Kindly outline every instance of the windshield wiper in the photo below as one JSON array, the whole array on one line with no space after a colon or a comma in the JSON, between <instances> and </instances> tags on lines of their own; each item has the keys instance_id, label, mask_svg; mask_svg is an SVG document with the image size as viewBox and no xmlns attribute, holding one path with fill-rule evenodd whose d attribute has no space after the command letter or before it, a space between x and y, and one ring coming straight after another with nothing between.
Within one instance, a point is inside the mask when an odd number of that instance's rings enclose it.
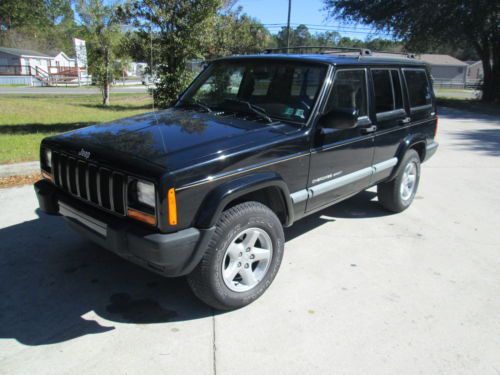
<instances>
[{"instance_id":1,"label":"windshield wiper","mask_svg":"<svg viewBox=\"0 0 500 375\"><path fill-rule=\"evenodd\" d=\"M203 102L195 98L191 98L188 100L182 100L181 103L184 103L189 105L193 105L203 109L210 113L211 112L213 112L211 108Z\"/></svg>"},{"instance_id":2,"label":"windshield wiper","mask_svg":"<svg viewBox=\"0 0 500 375\"><path fill-rule=\"evenodd\" d=\"M224 98L225 101L232 102L244 105L254 113L258 115L266 120L270 123L274 122L267 114L264 108L261 107L244 100L232 98Z\"/></svg>"}]
</instances>

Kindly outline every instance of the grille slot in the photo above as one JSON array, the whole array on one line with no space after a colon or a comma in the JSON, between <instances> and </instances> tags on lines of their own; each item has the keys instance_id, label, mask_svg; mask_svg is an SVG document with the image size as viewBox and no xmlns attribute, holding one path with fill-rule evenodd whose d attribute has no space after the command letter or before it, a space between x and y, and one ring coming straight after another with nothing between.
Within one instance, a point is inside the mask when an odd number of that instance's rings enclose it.
<instances>
[{"instance_id":1,"label":"grille slot","mask_svg":"<svg viewBox=\"0 0 500 375\"><path fill-rule=\"evenodd\" d=\"M121 215L125 215L125 187L126 179L124 174L83 161L74 158L58 152L53 152L52 161L53 165L54 181L58 187L67 192L86 201L103 208Z\"/></svg>"}]
</instances>

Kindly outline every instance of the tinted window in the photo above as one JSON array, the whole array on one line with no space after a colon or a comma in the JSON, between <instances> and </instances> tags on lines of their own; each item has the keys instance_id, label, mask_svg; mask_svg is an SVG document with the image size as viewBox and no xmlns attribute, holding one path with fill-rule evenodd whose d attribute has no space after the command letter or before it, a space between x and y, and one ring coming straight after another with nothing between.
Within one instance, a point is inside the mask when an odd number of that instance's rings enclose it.
<instances>
[{"instance_id":1,"label":"tinted window","mask_svg":"<svg viewBox=\"0 0 500 375\"><path fill-rule=\"evenodd\" d=\"M391 111L394 109L394 105L393 90L390 72L389 70L373 70L372 73L375 95L375 107L376 113Z\"/></svg>"},{"instance_id":2,"label":"tinted window","mask_svg":"<svg viewBox=\"0 0 500 375\"><path fill-rule=\"evenodd\" d=\"M253 113L243 102L248 102L266 112L270 117L302 123L306 121L316 101L326 73L326 66L315 64L309 64L280 61L256 61L245 60L228 62L224 61L215 63L201 76L197 80L187 92L179 105L189 105L198 102L220 113L234 113L247 117Z\"/></svg>"},{"instance_id":3,"label":"tinted window","mask_svg":"<svg viewBox=\"0 0 500 375\"><path fill-rule=\"evenodd\" d=\"M327 112L333 109L357 109L359 116L367 116L367 100L366 87L365 70L340 70L336 72L334 84L327 108Z\"/></svg>"},{"instance_id":4,"label":"tinted window","mask_svg":"<svg viewBox=\"0 0 500 375\"><path fill-rule=\"evenodd\" d=\"M372 74L375 94L375 108L377 113L385 112L403 108L403 103L401 91L401 84L398 70L372 70Z\"/></svg>"},{"instance_id":5,"label":"tinted window","mask_svg":"<svg viewBox=\"0 0 500 375\"><path fill-rule=\"evenodd\" d=\"M427 76L425 70L404 70L404 74L406 82L408 89L409 98L411 107L421 106L431 104L431 90Z\"/></svg>"},{"instance_id":6,"label":"tinted window","mask_svg":"<svg viewBox=\"0 0 500 375\"><path fill-rule=\"evenodd\" d=\"M394 89L395 101L395 109L399 109L403 108L402 88L401 83L399 72L398 70L391 70L391 76Z\"/></svg>"}]
</instances>

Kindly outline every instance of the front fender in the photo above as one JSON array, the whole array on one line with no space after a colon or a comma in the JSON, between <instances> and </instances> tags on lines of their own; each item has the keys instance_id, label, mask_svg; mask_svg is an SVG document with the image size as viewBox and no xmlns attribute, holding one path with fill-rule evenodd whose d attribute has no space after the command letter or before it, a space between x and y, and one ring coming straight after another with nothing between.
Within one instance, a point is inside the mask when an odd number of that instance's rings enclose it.
<instances>
[{"instance_id":1,"label":"front fender","mask_svg":"<svg viewBox=\"0 0 500 375\"><path fill-rule=\"evenodd\" d=\"M271 172L263 172L241 177L218 186L211 192L207 196L202 204L196 220L196 227L201 228L209 228L215 225L221 213L230 202L242 196L265 188L272 187L278 188L282 195L286 210L286 221L285 226L289 226L293 221L293 207L288 187L281 177L277 173Z\"/></svg>"}]
</instances>

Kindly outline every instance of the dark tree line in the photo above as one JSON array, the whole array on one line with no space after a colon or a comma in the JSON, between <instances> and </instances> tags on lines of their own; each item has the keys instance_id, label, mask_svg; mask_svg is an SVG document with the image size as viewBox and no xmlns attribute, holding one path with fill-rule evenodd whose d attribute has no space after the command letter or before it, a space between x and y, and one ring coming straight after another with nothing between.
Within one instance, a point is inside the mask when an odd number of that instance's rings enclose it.
<instances>
[{"instance_id":1,"label":"dark tree line","mask_svg":"<svg viewBox=\"0 0 500 375\"><path fill-rule=\"evenodd\" d=\"M436 2L407 0L373 0L369 1L347 0L324 0L325 8L331 17L338 17L376 26L380 29L390 30L403 40L408 47L418 52L439 48L443 45L451 45L456 48L467 49L473 49L482 62L484 71L483 96L483 101L494 102L500 101L500 0L441 0Z\"/></svg>"},{"instance_id":2,"label":"dark tree line","mask_svg":"<svg viewBox=\"0 0 500 375\"><path fill-rule=\"evenodd\" d=\"M63 50L72 55L72 37L86 39L89 58L89 70L103 91L103 104L109 104L109 84L119 72L116 62L142 61L151 65L159 79L154 95L157 105L168 106L193 77L187 62L197 59L203 60L233 54L255 53L267 48L286 46L286 27L273 35L257 20L245 14L241 7L235 7L235 0L0 0L0 45L45 51ZM499 100L500 78L499 0L444 0L437 3L411 0L376 0L365 2L354 0L324 0L325 10L330 17L338 17L368 24L392 32L398 40L376 39L359 40L346 37L335 31L312 33L305 24L290 29L291 46L311 46L315 45L364 47L381 51L439 52L451 54L461 59L481 59L484 67L484 100L490 101Z\"/></svg>"}]
</instances>

